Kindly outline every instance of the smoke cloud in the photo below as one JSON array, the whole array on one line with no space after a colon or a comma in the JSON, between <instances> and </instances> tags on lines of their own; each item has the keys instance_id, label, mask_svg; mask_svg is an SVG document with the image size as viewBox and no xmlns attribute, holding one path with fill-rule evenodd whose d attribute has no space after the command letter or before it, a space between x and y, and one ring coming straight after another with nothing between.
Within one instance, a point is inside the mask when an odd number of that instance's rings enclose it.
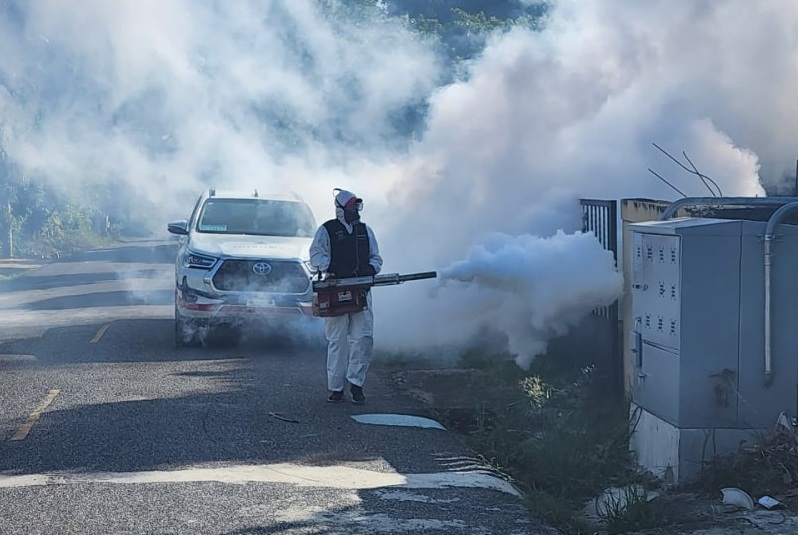
<instances>
[{"instance_id":1,"label":"smoke cloud","mask_svg":"<svg viewBox=\"0 0 798 535\"><path fill-rule=\"evenodd\" d=\"M623 289L623 277L616 271L613 254L604 249L592 233L567 234L559 231L553 236L544 239L533 235L510 236L501 234L493 236L484 243L471 249L465 260L456 262L440 272L439 276L445 287L453 281L476 286L498 294L495 306L480 306L478 302L470 312L478 317L481 324L504 330L508 336L509 348L522 366L528 365L534 357L545 352L547 346L546 341L553 336L562 335L582 320L591 307L610 305L617 299Z\"/></svg>"},{"instance_id":2,"label":"smoke cloud","mask_svg":"<svg viewBox=\"0 0 798 535\"><path fill-rule=\"evenodd\" d=\"M406 106L423 102L438 82L439 63L430 46L399 22L366 9L360 20L341 3L300 0L265 2L116 1L88 0L77 5L64 0L4 1L0 5L0 103L3 147L10 161L26 175L44 177L70 191L93 181L119 180L136 187L159 220L166 216L185 217L200 190L214 184L219 187L301 192L316 208L327 207L331 189L392 153L400 140L394 124ZM361 186L364 195L381 187L376 179L372 187Z\"/></svg>"},{"instance_id":3,"label":"smoke cloud","mask_svg":"<svg viewBox=\"0 0 798 535\"><path fill-rule=\"evenodd\" d=\"M703 184L674 166L652 143L678 155L684 150L701 171L715 179L725 195L760 195L785 191L794 180L795 150L791 128L798 118L797 4L740 0L703 0L690 3L551 0L542 27L495 31L481 54L462 66L463 75L451 82L434 43L385 12L351 11L343 3L299 0L265 2L107 1L0 0L0 132L6 157L20 175L44 177L70 191L89 183L119 181L136 187L159 234L166 219L186 217L199 190L210 185L301 193L320 221L333 216L332 187L347 188L367 200L364 218L378 234L387 272L441 270L448 284L432 293L428 282L375 290L376 343L387 348L460 343L486 322L508 333L519 356L537 352L551 336L618 292L617 273L580 229L579 197L675 199L679 195L646 171L650 166L688 195L708 195Z\"/></svg>"},{"instance_id":4,"label":"smoke cloud","mask_svg":"<svg viewBox=\"0 0 798 535\"><path fill-rule=\"evenodd\" d=\"M579 197L676 199L680 195L646 171L651 167L688 195L710 195L704 186L651 145L655 143L680 158L683 150L702 172L714 178L725 195L762 195L782 190L794 167L795 152L784 129L784 118L797 116L792 95L798 73L792 27L798 20L798 7L731 0L678 5L664 1L631 4L625 1L591 2L560 0L551 3L547 19L540 32L518 27L492 37L482 55L470 63L463 79L439 88L431 95L426 131L394 192L402 208L394 232L412 243L412 254L397 259L403 270L457 264L468 250L496 231L515 236L556 236L559 230L571 233L581 229ZM412 304L403 312L388 295L383 335L395 344L464 343L479 323L507 332L515 351L523 360L540 351L563 324L556 315L534 317L537 294L526 300L512 298L483 278L480 291L440 292L437 299L451 302L449 307L433 302L422 289L402 288ZM611 265L598 262L597 294L587 294L571 311L571 318L583 317L619 289ZM567 303L573 288L589 274L570 269L564 258L551 256L549 270L562 269L560 279L548 279L548 289ZM436 334L414 338L389 327L404 321L410 331ZM530 238L523 241L530 258L544 242ZM577 257L584 242L576 240L562 243ZM530 325L534 319L551 321L542 329ZM491 258L490 249L476 249Z\"/></svg>"}]
</instances>

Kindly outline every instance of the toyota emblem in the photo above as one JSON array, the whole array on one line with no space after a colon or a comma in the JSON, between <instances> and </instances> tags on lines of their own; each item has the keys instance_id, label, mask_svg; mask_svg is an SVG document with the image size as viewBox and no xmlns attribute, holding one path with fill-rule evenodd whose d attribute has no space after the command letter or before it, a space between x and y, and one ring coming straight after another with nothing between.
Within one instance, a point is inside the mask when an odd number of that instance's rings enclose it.
<instances>
[{"instance_id":1,"label":"toyota emblem","mask_svg":"<svg viewBox=\"0 0 798 535\"><path fill-rule=\"evenodd\" d=\"M272 266L270 264L263 262L258 262L253 265L253 273L260 275L265 275L269 274L272 270Z\"/></svg>"}]
</instances>

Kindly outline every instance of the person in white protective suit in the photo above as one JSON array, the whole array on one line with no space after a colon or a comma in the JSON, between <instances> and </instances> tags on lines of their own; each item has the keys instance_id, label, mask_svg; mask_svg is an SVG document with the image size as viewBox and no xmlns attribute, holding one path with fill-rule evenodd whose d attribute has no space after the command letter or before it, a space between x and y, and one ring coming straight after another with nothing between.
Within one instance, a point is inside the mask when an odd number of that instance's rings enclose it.
<instances>
[{"instance_id":1,"label":"person in white protective suit","mask_svg":"<svg viewBox=\"0 0 798 535\"><path fill-rule=\"evenodd\" d=\"M337 278L375 275L380 272L383 263L376 238L371 228L359 219L364 202L352 192L336 189L334 199L336 218L326 222L317 229L310 248L310 263L315 270ZM351 401L356 404L363 404L365 400L363 389L373 352L373 316L371 290L366 295L367 309L356 312L324 318L327 346L327 379L330 392L327 402L336 403L344 401L344 392L347 381L350 386Z\"/></svg>"}]
</instances>

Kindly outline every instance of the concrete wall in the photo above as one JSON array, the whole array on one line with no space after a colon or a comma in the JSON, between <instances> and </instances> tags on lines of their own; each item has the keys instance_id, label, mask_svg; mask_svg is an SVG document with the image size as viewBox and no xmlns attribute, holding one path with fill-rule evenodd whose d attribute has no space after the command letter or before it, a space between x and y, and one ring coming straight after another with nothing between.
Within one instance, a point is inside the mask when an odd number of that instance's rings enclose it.
<instances>
[{"instance_id":1,"label":"concrete wall","mask_svg":"<svg viewBox=\"0 0 798 535\"><path fill-rule=\"evenodd\" d=\"M735 451L741 446L751 446L761 443L762 437L758 431L746 429L680 429L632 403L630 409L631 434L629 448L638 464L660 479L668 486L689 484L697 480L705 466L719 455Z\"/></svg>"}]
</instances>

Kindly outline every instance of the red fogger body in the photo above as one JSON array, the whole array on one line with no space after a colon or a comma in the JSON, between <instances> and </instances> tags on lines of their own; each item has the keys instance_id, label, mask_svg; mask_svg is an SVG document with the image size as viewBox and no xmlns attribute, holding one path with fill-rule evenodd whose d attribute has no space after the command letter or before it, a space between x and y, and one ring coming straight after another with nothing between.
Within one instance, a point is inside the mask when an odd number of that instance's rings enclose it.
<instances>
[{"instance_id":1,"label":"red fogger body","mask_svg":"<svg viewBox=\"0 0 798 535\"><path fill-rule=\"evenodd\" d=\"M339 316L349 313L358 312L367 309L367 292L373 286L397 285L407 281L437 278L437 271L402 275L394 274L345 278L331 278L313 281L313 290L316 294L313 303L313 315L321 317Z\"/></svg>"}]
</instances>

